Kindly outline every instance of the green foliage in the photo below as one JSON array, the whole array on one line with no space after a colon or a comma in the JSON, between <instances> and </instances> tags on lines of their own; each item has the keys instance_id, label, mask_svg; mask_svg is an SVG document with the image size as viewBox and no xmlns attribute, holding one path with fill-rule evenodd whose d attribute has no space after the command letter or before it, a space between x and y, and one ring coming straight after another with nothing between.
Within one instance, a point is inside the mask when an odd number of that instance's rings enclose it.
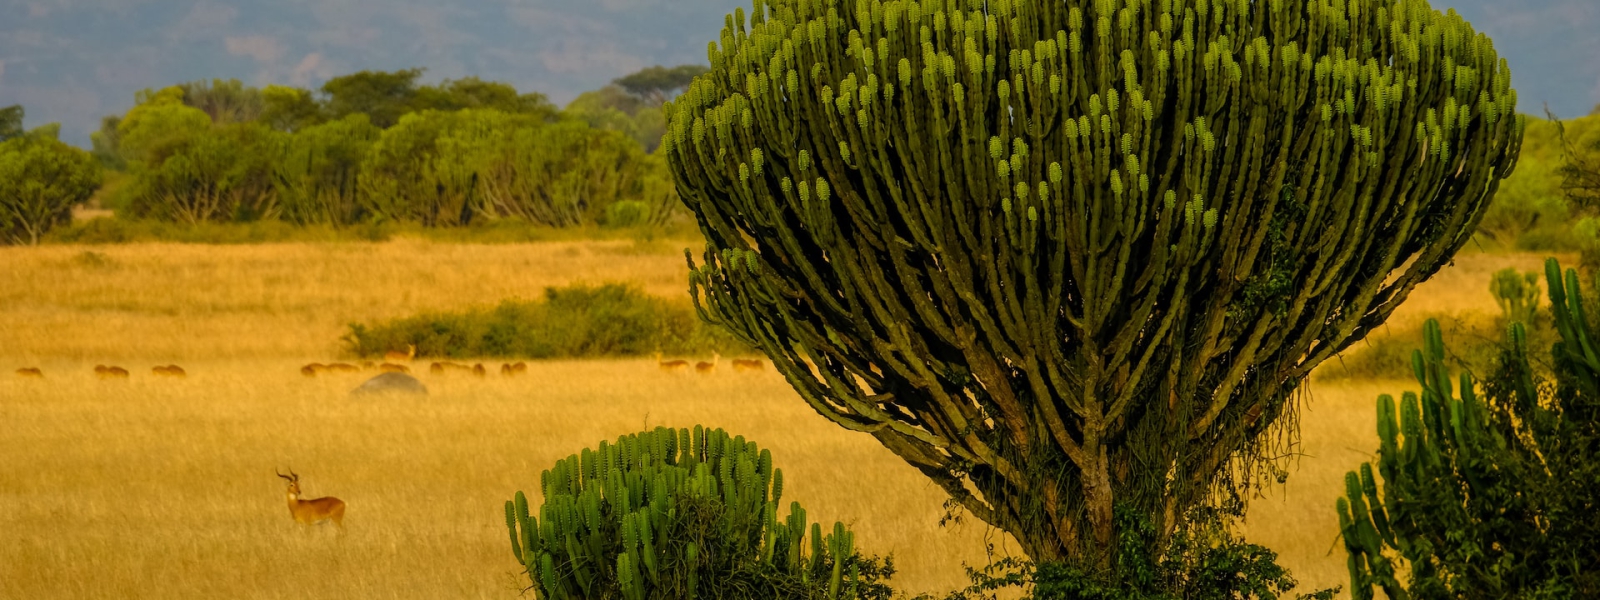
<instances>
[{"instance_id":1,"label":"green foliage","mask_svg":"<svg viewBox=\"0 0 1600 600\"><path fill-rule=\"evenodd\" d=\"M1587 232L1579 232L1575 226L1596 214L1582 203L1570 200L1562 177L1568 165L1592 161L1600 154L1600 119L1598 115L1563 121L1529 118L1516 171L1502 183L1481 222L1477 233L1505 248L1533 251L1580 250L1600 236L1596 236L1592 224L1585 225Z\"/></svg>"},{"instance_id":2,"label":"green foliage","mask_svg":"<svg viewBox=\"0 0 1600 600\"><path fill-rule=\"evenodd\" d=\"M364 71L332 78L323 84L321 90L327 97L324 111L329 118L338 119L357 113L367 115L374 125L385 129L398 123L403 115L416 110L416 97L418 93L417 79L424 70L414 68L391 72L373 71Z\"/></svg>"},{"instance_id":3,"label":"green foliage","mask_svg":"<svg viewBox=\"0 0 1600 600\"><path fill-rule=\"evenodd\" d=\"M1537 314L1537 306L1540 295L1539 275L1534 272L1519 273L1515 268L1508 267L1495 273L1492 277L1489 288L1502 312L1502 317L1508 322L1533 323Z\"/></svg>"},{"instance_id":4,"label":"green foliage","mask_svg":"<svg viewBox=\"0 0 1600 600\"><path fill-rule=\"evenodd\" d=\"M429 313L368 326L353 323L344 339L352 351L361 356L380 355L390 349L415 343L419 357L475 358L480 357L531 358L535 359L645 356L657 351L675 354L726 352L733 354L749 350L724 332L698 321L690 310L648 295L636 288L617 283L592 287L584 285L547 289L541 301L506 300L494 307L455 312Z\"/></svg>"},{"instance_id":5,"label":"green foliage","mask_svg":"<svg viewBox=\"0 0 1600 600\"><path fill-rule=\"evenodd\" d=\"M1188 510L1242 489L1292 436L1293 392L1315 367L1366 335L1468 242L1498 184L1515 168L1525 119L1517 115L1509 68L1482 33L1424 1L1127 3L1102 1L947 3L772 0L751 16L736 10L707 52L711 68L670 104L663 147L680 193L709 242L689 281L700 314L764 351L814 410L853 431L866 431L944 488L966 511L1014 536L1033 560L1071 563L1099 578L1112 560L1118 503L1149 518L1164 536Z\"/></svg>"},{"instance_id":6,"label":"green foliage","mask_svg":"<svg viewBox=\"0 0 1600 600\"><path fill-rule=\"evenodd\" d=\"M0 142L0 244L37 244L45 233L56 227L71 222L71 207L87 200L100 185L102 175L99 166L88 153L46 136L25 135Z\"/></svg>"},{"instance_id":7,"label":"green foliage","mask_svg":"<svg viewBox=\"0 0 1600 600\"><path fill-rule=\"evenodd\" d=\"M102 118L100 129L91 133L92 148L91 153L106 169L121 170L127 168L127 162L122 153L119 126L122 116L111 115Z\"/></svg>"},{"instance_id":8,"label":"green foliage","mask_svg":"<svg viewBox=\"0 0 1600 600\"><path fill-rule=\"evenodd\" d=\"M221 125L257 121L266 109L262 92L258 89L246 86L237 79L215 79L209 82L201 80L178 85L183 91L183 101L185 105L198 109L207 114L212 123Z\"/></svg>"},{"instance_id":9,"label":"green foliage","mask_svg":"<svg viewBox=\"0 0 1600 600\"><path fill-rule=\"evenodd\" d=\"M774 467L772 454L750 441L696 425L693 430L662 428L625 436L563 459L540 475L543 504L533 508L522 491L504 505L512 555L523 566L536 596L542 600L591 599L696 599L889 600L893 593L884 581L893 574L892 562L865 558L855 549L853 532L838 522L826 536L820 523L810 523L799 502L791 502L785 515L778 509L784 486L782 471Z\"/></svg>"},{"instance_id":10,"label":"green foliage","mask_svg":"<svg viewBox=\"0 0 1600 600\"><path fill-rule=\"evenodd\" d=\"M20 104L7 107L0 108L0 142L13 138L22 136L24 132L23 125L25 114L25 110Z\"/></svg>"},{"instance_id":11,"label":"green foliage","mask_svg":"<svg viewBox=\"0 0 1600 600\"><path fill-rule=\"evenodd\" d=\"M323 121L321 108L309 90L275 85L269 85L261 91L263 110L257 119L278 131L295 132L317 125Z\"/></svg>"},{"instance_id":12,"label":"green foliage","mask_svg":"<svg viewBox=\"0 0 1600 600\"><path fill-rule=\"evenodd\" d=\"M152 218L190 224L215 221L247 221L276 218L279 211L273 176L273 159L284 135L255 122L213 127L202 113L190 107L163 107L150 111L140 124L128 129L123 138L124 148L132 148L142 158L129 161L134 178L127 207L129 217ZM199 114L203 122L195 122L192 130L163 130L150 137L160 141L147 143L145 135L159 119L172 118L188 120L187 114Z\"/></svg>"},{"instance_id":13,"label":"green foliage","mask_svg":"<svg viewBox=\"0 0 1600 600\"><path fill-rule=\"evenodd\" d=\"M614 80L613 83L652 107L656 107L688 87L694 78L707 72L707 68L700 65L682 65L670 68L656 65Z\"/></svg>"},{"instance_id":14,"label":"green foliage","mask_svg":"<svg viewBox=\"0 0 1600 600\"><path fill-rule=\"evenodd\" d=\"M650 104L615 85L611 85L601 89L580 94L563 111L563 117L584 121L592 128L619 131L638 142L648 152L654 152L665 130L665 119L658 104Z\"/></svg>"},{"instance_id":15,"label":"green foliage","mask_svg":"<svg viewBox=\"0 0 1600 600\"><path fill-rule=\"evenodd\" d=\"M1551 349L1548 376L1529 354L1527 328L1514 322L1497 368L1479 385L1465 372L1453 389L1440 330L1432 320L1424 330L1424 347L1412 355L1413 372L1423 391L1403 393L1397 417L1393 396L1378 397L1379 474L1383 483L1381 491L1370 464L1346 475L1346 493L1337 502L1355 599L1371 599L1376 586L1392 598L1567 598L1600 596L1600 575L1593 558L1600 554L1600 519L1593 504L1600 495L1600 415L1600 358L1594 354L1594 323L1588 318L1575 270L1564 274L1553 258L1547 262L1546 275L1554 322L1561 339Z\"/></svg>"},{"instance_id":16,"label":"green foliage","mask_svg":"<svg viewBox=\"0 0 1600 600\"><path fill-rule=\"evenodd\" d=\"M946 600L995 600L1000 589L1032 587L1026 598L1037 600L1214 600L1299 598L1303 600L1331 600L1339 588L1292 595L1297 583L1286 569L1277 564L1275 553L1264 547L1243 542L1230 532L1223 512L1204 508L1188 516L1183 527L1164 542L1149 518L1121 506L1116 512L1119 527L1114 574L1109 576L1087 573L1081 565L1056 562L1039 563L1007 557L980 569L967 568L972 585L947 597Z\"/></svg>"},{"instance_id":17,"label":"green foliage","mask_svg":"<svg viewBox=\"0 0 1600 600\"><path fill-rule=\"evenodd\" d=\"M360 200L359 175L362 164L382 132L363 114L354 114L344 118L299 129L285 138L272 162L273 186L285 220L300 224L349 225L361 220L364 214Z\"/></svg>"}]
</instances>

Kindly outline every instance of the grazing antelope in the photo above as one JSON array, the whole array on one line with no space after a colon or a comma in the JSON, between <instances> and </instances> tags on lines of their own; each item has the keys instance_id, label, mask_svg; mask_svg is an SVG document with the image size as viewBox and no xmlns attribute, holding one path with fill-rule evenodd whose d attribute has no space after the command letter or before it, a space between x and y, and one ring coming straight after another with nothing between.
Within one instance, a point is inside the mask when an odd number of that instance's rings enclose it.
<instances>
[{"instance_id":1,"label":"grazing antelope","mask_svg":"<svg viewBox=\"0 0 1600 600\"><path fill-rule=\"evenodd\" d=\"M102 379L111 379L116 378L125 379L129 377L129 372L125 369L116 366L96 365L95 370L96 374Z\"/></svg>"},{"instance_id":2,"label":"grazing antelope","mask_svg":"<svg viewBox=\"0 0 1600 600\"><path fill-rule=\"evenodd\" d=\"M312 363L302 366L299 372L306 377L315 377L320 373L327 370L327 366L320 363Z\"/></svg>"},{"instance_id":3,"label":"grazing antelope","mask_svg":"<svg viewBox=\"0 0 1600 600\"><path fill-rule=\"evenodd\" d=\"M409 373L410 371L409 367L402 365L384 362L378 366L379 370L386 373Z\"/></svg>"},{"instance_id":4,"label":"grazing antelope","mask_svg":"<svg viewBox=\"0 0 1600 600\"><path fill-rule=\"evenodd\" d=\"M164 366L157 366L152 368L152 374L158 376L180 378L185 378L187 374L184 369L177 365L168 365Z\"/></svg>"},{"instance_id":5,"label":"grazing antelope","mask_svg":"<svg viewBox=\"0 0 1600 600\"><path fill-rule=\"evenodd\" d=\"M656 352L654 356L661 371L669 373L680 372L686 371L690 364L687 360L680 359L668 360L663 360L661 352Z\"/></svg>"},{"instance_id":6,"label":"grazing antelope","mask_svg":"<svg viewBox=\"0 0 1600 600\"><path fill-rule=\"evenodd\" d=\"M290 513L294 520L305 525L315 525L325 521L330 521L342 531L342 520L345 510L345 503L337 498L325 497L308 500L300 499L301 492L298 482L298 475L291 470L290 476L275 472L280 477L288 481L287 492L287 501Z\"/></svg>"},{"instance_id":7,"label":"grazing antelope","mask_svg":"<svg viewBox=\"0 0 1600 600\"><path fill-rule=\"evenodd\" d=\"M708 375L712 373L720 362L720 353L713 352L713 362L697 362L694 366L696 371L703 375Z\"/></svg>"},{"instance_id":8,"label":"grazing antelope","mask_svg":"<svg viewBox=\"0 0 1600 600\"><path fill-rule=\"evenodd\" d=\"M446 361L436 362L430 364L430 373L436 375L441 375L452 372L456 372L467 373L473 371L472 367L463 364Z\"/></svg>"},{"instance_id":9,"label":"grazing antelope","mask_svg":"<svg viewBox=\"0 0 1600 600\"><path fill-rule=\"evenodd\" d=\"M403 362L407 362L413 359L416 353L416 346L408 343L406 352L392 351L388 351L385 355L385 361L393 363Z\"/></svg>"},{"instance_id":10,"label":"grazing antelope","mask_svg":"<svg viewBox=\"0 0 1600 600\"><path fill-rule=\"evenodd\" d=\"M477 362L471 369L472 374L476 377L482 378L487 376L487 370L483 364Z\"/></svg>"},{"instance_id":11,"label":"grazing antelope","mask_svg":"<svg viewBox=\"0 0 1600 600\"><path fill-rule=\"evenodd\" d=\"M502 364L501 371L501 375L507 377L515 377L526 373L527 369L526 362L520 362Z\"/></svg>"},{"instance_id":12,"label":"grazing antelope","mask_svg":"<svg viewBox=\"0 0 1600 600\"><path fill-rule=\"evenodd\" d=\"M25 378L34 378L36 379L44 377L42 370L38 368L18 368L15 372L17 376Z\"/></svg>"},{"instance_id":13,"label":"grazing antelope","mask_svg":"<svg viewBox=\"0 0 1600 600\"><path fill-rule=\"evenodd\" d=\"M756 371L764 370L764 364L762 360L758 359L733 359L732 362L733 369L737 372Z\"/></svg>"},{"instance_id":14,"label":"grazing antelope","mask_svg":"<svg viewBox=\"0 0 1600 600\"><path fill-rule=\"evenodd\" d=\"M346 363L331 363L326 365L326 370L335 372L356 373L360 372L361 368L355 365Z\"/></svg>"}]
</instances>

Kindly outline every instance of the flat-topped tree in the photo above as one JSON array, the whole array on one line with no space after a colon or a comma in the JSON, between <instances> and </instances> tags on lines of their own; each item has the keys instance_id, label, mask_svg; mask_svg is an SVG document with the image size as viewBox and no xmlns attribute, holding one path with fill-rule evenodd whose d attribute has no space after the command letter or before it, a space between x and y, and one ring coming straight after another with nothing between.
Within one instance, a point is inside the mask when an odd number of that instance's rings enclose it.
<instances>
[{"instance_id":1,"label":"flat-topped tree","mask_svg":"<svg viewBox=\"0 0 1600 600\"><path fill-rule=\"evenodd\" d=\"M1420 1L1150 0L975 1L758 0L750 22L737 10L709 51L712 68L671 105L667 151L680 194L709 240L704 265L691 274L691 292L702 313L764 350L811 407L847 428L869 433L946 489L968 511L1015 536L1032 557L1107 565L1117 504L1143 514L1168 533L1213 491L1235 491L1263 454L1270 427L1293 413L1291 394L1317 365L1365 335L1466 243L1497 186L1515 164L1522 128L1506 64L1466 22Z\"/></svg>"}]
</instances>

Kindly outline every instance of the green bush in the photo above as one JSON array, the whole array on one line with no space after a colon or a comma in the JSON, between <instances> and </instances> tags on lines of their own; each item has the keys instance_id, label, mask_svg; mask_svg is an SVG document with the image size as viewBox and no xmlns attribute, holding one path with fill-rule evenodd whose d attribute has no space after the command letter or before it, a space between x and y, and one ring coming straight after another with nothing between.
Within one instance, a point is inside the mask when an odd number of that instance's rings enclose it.
<instances>
[{"instance_id":1,"label":"green bush","mask_svg":"<svg viewBox=\"0 0 1600 600\"><path fill-rule=\"evenodd\" d=\"M28 134L0 142L0 244L37 244L46 233L71 221L71 207L87 200L99 186L101 179L100 167L88 153L46 136Z\"/></svg>"},{"instance_id":2,"label":"green bush","mask_svg":"<svg viewBox=\"0 0 1600 600\"><path fill-rule=\"evenodd\" d=\"M513 557L523 566L537 597L545 600L586 599L859 599L888 600L893 591L882 581L893 575L892 562L863 557L855 550L853 533L839 522L826 537L820 523L808 523L805 510L795 501L780 521L778 508L784 485L781 469L775 469L771 453L742 438L697 426L692 430L663 428L621 437L557 462L539 477L544 503L532 513L524 492L504 504Z\"/></svg>"},{"instance_id":3,"label":"green bush","mask_svg":"<svg viewBox=\"0 0 1600 600\"><path fill-rule=\"evenodd\" d=\"M1596 354L1595 324L1588 318L1576 271L1563 272L1552 258L1545 267L1553 323L1560 339L1552 344L1548 363L1531 359L1527 327L1515 322L1495 368L1479 385L1465 372L1453 386L1439 325L1431 320L1424 329L1424 348L1413 352L1412 369L1422 393L1405 392L1398 406L1389 394L1377 401L1381 492L1369 463L1346 475L1346 495L1336 500L1355 599L1373 599L1373 587L1382 588L1390 598L1555 598L1600 597L1600 513L1595 510L1600 487L1600 379L1600 354Z\"/></svg>"},{"instance_id":4,"label":"green bush","mask_svg":"<svg viewBox=\"0 0 1600 600\"><path fill-rule=\"evenodd\" d=\"M1115 558L1117 573L1111 578L1088 572L1081 566L1055 562L1036 563L1014 558L1004 558L982 569L967 569L972 585L949 596L945 600L993 600L1001 596L997 592L1010 588L1032 588L1025 597L1031 600L1213 600L1298 598L1302 600L1331 600L1339 588L1294 595L1297 581L1278 563L1276 553L1262 546L1246 543L1232 534L1228 527L1230 518L1242 513L1242 504L1233 503L1233 509L1205 508L1194 510L1164 544L1153 522L1137 512L1120 505L1114 514L1118 524Z\"/></svg>"},{"instance_id":5,"label":"green bush","mask_svg":"<svg viewBox=\"0 0 1600 600\"><path fill-rule=\"evenodd\" d=\"M644 356L653 352L674 353L746 352L750 351L729 335L700 321L688 307L675 305L621 283L596 286L579 285L547 289L541 301L506 300L495 306L456 312L427 313L370 326L353 323L344 339L352 351L362 356L380 355L389 350L416 344L418 356L432 357L581 358L613 356Z\"/></svg>"}]
</instances>

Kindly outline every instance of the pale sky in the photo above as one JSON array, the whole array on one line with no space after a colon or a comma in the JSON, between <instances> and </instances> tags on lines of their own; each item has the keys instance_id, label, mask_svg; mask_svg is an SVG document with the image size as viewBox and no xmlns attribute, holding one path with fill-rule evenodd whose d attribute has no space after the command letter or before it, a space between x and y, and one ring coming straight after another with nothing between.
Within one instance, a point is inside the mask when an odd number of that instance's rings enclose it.
<instances>
[{"instance_id":1,"label":"pale sky","mask_svg":"<svg viewBox=\"0 0 1600 600\"><path fill-rule=\"evenodd\" d=\"M200 79L237 78L251 84L281 83L315 88L329 77L365 69L390 70L425 66L427 82L472 75L512 83L523 91L540 91L559 104L622 75L653 64L705 63L705 46L720 30L725 14L749 2L722 0L319 0L0 0L0 107L20 103L27 109L27 127L61 121L64 141L84 146L102 115L125 112L138 90ZM1541 115L1545 102L1561 117L1581 116L1600 103L1600 0L1440 0L1435 7L1455 7L1480 30L1494 37L1498 51L1510 60L1523 111Z\"/></svg>"}]
</instances>

